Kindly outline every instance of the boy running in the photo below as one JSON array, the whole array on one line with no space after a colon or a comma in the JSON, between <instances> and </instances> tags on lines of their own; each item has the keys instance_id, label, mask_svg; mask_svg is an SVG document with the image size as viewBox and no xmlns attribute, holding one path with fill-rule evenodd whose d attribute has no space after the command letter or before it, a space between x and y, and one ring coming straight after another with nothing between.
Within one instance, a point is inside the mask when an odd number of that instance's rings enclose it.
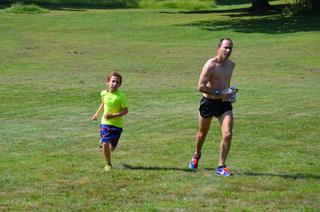
<instances>
[{"instance_id":1,"label":"boy running","mask_svg":"<svg viewBox=\"0 0 320 212\"><path fill-rule=\"evenodd\" d=\"M122 83L122 76L118 73L114 72L106 76L107 90L103 90L100 94L102 103L100 105L96 113L92 117L93 121L97 119L99 115L99 113L103 111L103 114L101 119L100 132L101 136L100 143L102 146L105 159L106 160L105 171L109 171L112 169L111 158L111 151L115 150L121 135L123 126L123 116L128 113L128 108L127 97L123 92L118 89Z\"/></svg>"}]
</instances>

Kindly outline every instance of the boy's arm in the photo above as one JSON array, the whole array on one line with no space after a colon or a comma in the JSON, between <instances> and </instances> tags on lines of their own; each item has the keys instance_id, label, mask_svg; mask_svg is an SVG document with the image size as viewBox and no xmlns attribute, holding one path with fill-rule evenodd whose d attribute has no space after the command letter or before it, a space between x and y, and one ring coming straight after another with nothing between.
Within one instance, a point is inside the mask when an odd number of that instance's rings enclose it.
<instances>
[{"instance_id":1,"label":"boy's arm","mask_svg":"<svg viewBox=\"0 0 320 212\"><path fill-rule=\"evenodd\" d=\"M122 110L120 112L112 114L110 113L106 114L105 117L106 119L110 119L123 116L127 114L128 112L128 108L122 108Z\"/></svg>"},{"instance_id":2,"label":"boy's arm","mask_svg":"<svg viewBox=\"0 0 320 212\"><path fill-rule=\"evenodd\" d=\"M93 120L96 120L98 117L99 113L103 111L104 105L104 103L101 103L98 109L94 115L92 117Z\"/></svg>"}]
</instances>

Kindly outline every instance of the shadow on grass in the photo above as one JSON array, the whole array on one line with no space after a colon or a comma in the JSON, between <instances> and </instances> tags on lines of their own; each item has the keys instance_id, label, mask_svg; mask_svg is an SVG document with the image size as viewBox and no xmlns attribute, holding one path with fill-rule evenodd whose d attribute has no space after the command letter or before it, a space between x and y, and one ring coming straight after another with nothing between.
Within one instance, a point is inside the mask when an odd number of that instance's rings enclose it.
<instances>
[{"instance_id":1,"label":"shadow on grass","mask_svg":"<svg viewBox=\"0 0 320 212\"><path fill-rule=\"evenodd\" d=\"M251 14L245 11L244 13L232 14L225 14L233 19L226 20L216 20L218 19L210 20L193 22L186 24L180 25L178 26L197 27L203 30L212 31L219 31L232 30L236 32L247 33L258 33L277 34L292 33L297 32L320 31L320 18L317 16L300 16L284 17L280 15L274 16L266 16L253 18L247 19L249 18L242 19L242 17L247 17Z\"/></svg>"},{"instance_id":2,"label":"shadow on grass","mask_svg":"<svg viewBox=\"0 0 320 212\"><path fill-rule=\"evenodd\" d=\"M187 168L165 167L151 166L134 166L127 164L123 164L123 167L127 169L136 170L144 170L157 171L161 170L166 171L177 171L192 172L194 172Z\"/></svg>"},{"instance_id":3,"label":"shadow on grass","mask_svg":"<svg viewBox=\"0 0 320 212\"><path fill-rule=\"evenodd\" d=\"M231 175L236 176L251 176L258 177L262 176L269 177L278 177L286 179L295 179L293 180L302 179L309 179L320 180L320 175L306 174L299 173L295 174L281 174L265 173L245 172L243 173L235 173ZM159 170L166 171L178 171L191 172L195 172L187 168L165 167L151 166L134 166L127 164L122 164L125 169L136 170L140 170L159 171ZM209 171L213 171L216 169L212 168L205 168L205 170Z\"/></svg>"},{"instance_id":4,"label":"shadow on grass","mask_svg":"<svg viewBox=\"0 0 320 212\"><path fill-rule=\"evenodd\" d=\"M237 1L233 0L215 0L216 4L219 5L224 5L222 6L229 5L235 5L248 4L252 2L252 0L235 0Z\"/></svg>"},{"instance_id":5,"label":"shadow on grass","mask_svg":"<svg viewBox=\"0 0 320 212\"><path fill-rule=\"evenodd\" d=\"M239 8L235 9L229 9L219 10L215 9L209 10L200 10L182 11L161 11L158 13L169 14L211 14L228 13L234 13L245 12L249 12L249 8Z\"/></svg>"},{"instance_id":6,"label":"shadow on grass","mask_svg":"<svg viewBox=\"0 0 320 212\"><path fill-rule=\"evenodd\" d=\"M225 6L230 5L236 5L247 4L251 4L252 2L252 0L215 0L216 4L219 5ZM273 0L267 0L270 2L275 1Z\"/></svg>"},{"instance_id":7,"label":"shadow on grass","mask_svg":"<svg viewBox=\"0 0 320 212\"><path fill-rule=\"evenodd\" d=\"M258 176L275 177L279 177L287 179L292 179L296 180L299 179L311 179L320 180L320 175L306 174L299 173L295 174L281 174L263 173L245 172L243 173L238 173L237 175L254 176Z\"/></svg>"}]
</instances>

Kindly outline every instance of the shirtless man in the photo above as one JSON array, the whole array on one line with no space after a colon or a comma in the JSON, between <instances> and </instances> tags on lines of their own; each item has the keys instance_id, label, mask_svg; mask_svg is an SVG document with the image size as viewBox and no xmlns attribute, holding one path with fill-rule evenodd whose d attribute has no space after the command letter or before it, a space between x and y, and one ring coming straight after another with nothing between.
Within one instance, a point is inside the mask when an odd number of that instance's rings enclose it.
<instances>
[{"instance_id":1,"label":"shirtless man","mask_svg":"<svg viewBox=\"0 0 320 212\"><path fill-rule=\"evenodd\" d=\"M219 165L216 170L216 174L224 176L229 176L231 175L225 164L226 159L231 145L233 121L232 105L227 99L232 95L223 91L230 87L231 78L235 64L229 58L231 54L233 45L232 40L228 38L224 38L219 41L217 51L216 57L209 59L203 67L198 84L198 89L203 95L200 102L199 115L198 121L199 129L196 135L196 149L192 159L189 164L189 167L192 171L197 169L199 160L201 156L201 150L207 134L210 128L211 121L213 116L218 118L221 127L222 137L220 146Z\"/></svg>"}]
</instances>

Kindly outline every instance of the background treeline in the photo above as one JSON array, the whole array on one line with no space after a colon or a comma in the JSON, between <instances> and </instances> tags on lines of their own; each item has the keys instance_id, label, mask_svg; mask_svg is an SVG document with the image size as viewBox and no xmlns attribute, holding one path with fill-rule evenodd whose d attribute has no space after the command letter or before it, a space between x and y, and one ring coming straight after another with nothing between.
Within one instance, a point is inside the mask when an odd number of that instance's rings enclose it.
<instances>
[{"instance_id":1,"label":"background treeline","mask_svg":"<svg viewBox=\"0 0 320 212\"><path fill-rule=\"evenodd\" d=\"M177 8L186 9L209 9L215 7L215 2L212 0L189 0L185 1L177 0L0 0L0 4L13 4L17 3L28 4L34 4L42 6L69 6L76 7L99 8L156 8L168 8L179 9Z\"/></svg>"},{"instance_id":2,"label":"background treeline","mask_svg":"<svg viewBox=\"0 0 320 212\"><path fill-rule=\"evenodd\" d=\"M228 0L184 0L186 1L178 0L0 0L0 4L4 5L7 4L7 5L19 3L24 4L33 4L41 6L61 7L62 6L80 7L93 8L151 8L155 9L164 8L178 9L197 10L205 10L214 8L216 5L235 4L248 4L252 3L252 7L255 4L268 5L270 6L269 1L272 5L272 0L236 0L232 1ZM320 5L318 0L288 0L285 9L285 13L298 14L303 14L318 13L320 10ZM268 7L268 11L272 7Z\"/></svg>"}]
</instances>

